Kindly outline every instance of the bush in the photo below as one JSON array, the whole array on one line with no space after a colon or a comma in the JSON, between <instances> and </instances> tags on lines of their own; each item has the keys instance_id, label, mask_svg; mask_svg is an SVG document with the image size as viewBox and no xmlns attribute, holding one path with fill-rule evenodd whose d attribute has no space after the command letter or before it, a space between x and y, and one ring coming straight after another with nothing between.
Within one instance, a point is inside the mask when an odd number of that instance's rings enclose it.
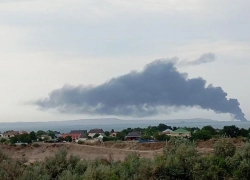
<instances>
[{"instance_id":1,"label":"bush","mask_svg":"<svg viewBox=\"0 0 250 180\"><path fill-rule=\"evenodd\" d=\"M21 147L26 147L28 145L23 143L22 142Z\"/></svg>"},{"instance_id":2,"label":"bush","mask_svg":"<svg viewBox=\"0 0 250 180\"><path fill-rule=\"evenodd\" d=\"M34 142L33 147L39 147L41 145L37 143L35 143Z\"/></svg>"},{"instance_id":3,"label":"bush","mask_svg":"<svg viewBox=\"0 0 250 180\"><path fill-rule=\"evenodd\" d=\"M235 153L236 150L236 146L231 142L229 138L222 138L220 139L215 143L214 148L214 154L217 156L225 158L228 157L232 157Z\"/></svg>"},{"instance_id":4,"label":"bush","mask_svg":"<svg viewBox=\"0 0 250 180\"><path fill-rule=\"evenodd\" d=\"M207 130L202 130L204 129L201 130L197 130L193 135L193 139L196 140L204 140L204 141L208 140L212 138L212 134Z\"/></svg>"},{"instance_id":5,"label":"bush","mask_svg":"<svg viewBox=\"0 0 250 180\"><path fill-rule=\"evenodd\" d=\"M219 180L226 179L239 179L246 180L250 179L250 143L246 143L244 146L237 149L235 147L229 139L219 139L215 145L214 154L202 155L197 152L195 144L184 138L171 138L167 145L163 154L157 155L152 159L150 158L141 158L138 153L132 153L125 158L124 161L115 161L111 156L109 159L101 158L93 160L82 160L77 156L69 155L65 149L61 149L52 156L50 157L46 157L44 161L35 162L30 165L25 164L24 160L13 159L7 156L0 150L0 180L29 180L33 179L46 180L58 179L59 180L64 180L68 179L77 180L85 179L120 180L168 179L174 179L178 180L183 179L192 180L190 179L200 180L198 179L206 180L215 179Z\"/></svg>"},{"instance_id":6,"label":"bush","mask_svg":"<svg viewBox=\"0 0 250 180\"><path fill-rule=\"evenodd\" d=\"M104 143L106 141L116 141L118 139L116 137L104 136L103 139Z\"/></svg>"},{"instance_id":7,"label":"bush","mask_svg":"<svg viewBox=\"0 0 250 180\"><path fill-rule=\"evenodd\" d=\"M0 141L0 143L5 144L3 143L7 142L7 139L3 138L1 138Z\"/></svg>"},{"instance_id":8,"label":"bush","mask_svg":"<svg viewBox=\"0 0 250 180\"><path fill-rule=\"evenodd\" d=\"M80 144L84 144L84 142L83 141L79 141L76 143Z\"/></svg>"}]
</instances>

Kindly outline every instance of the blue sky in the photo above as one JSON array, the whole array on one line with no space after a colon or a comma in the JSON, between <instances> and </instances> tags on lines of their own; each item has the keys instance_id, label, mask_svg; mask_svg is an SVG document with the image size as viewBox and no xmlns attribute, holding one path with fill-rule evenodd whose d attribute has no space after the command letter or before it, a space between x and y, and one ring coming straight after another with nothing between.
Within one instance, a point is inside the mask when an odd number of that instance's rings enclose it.
<instances>
[{"instance_id":1,"label":"blue sky","mask_svg":"<svg viewBox=\"0 0 250 180\"><path fill-rule=\"evenodd\" d=\"M237 98L241 105L240 106L247 119L250 119L250 112L249 108L250 96L248 92L250 72L250 52L250 19L250 2L246 0L235 1L231 0L192 0L186 1L174 0L146 0L142 1L122 0L85 1L73 0L0 0L0 95L1 99L0 110L0 121L42 121L100 117L99 115L95 115L67 113L61 113L55 110L42 110L28 103L47 96L51 91L61 88L66 84L74 86L80 85L89 86L96 86L116 77L126 74L134 70L141 71L145 65L155 60L176 57L180 60L193 61L205 53L214 53L217 61L197 66L191 66L177 67L179 72L187 72L190 78L201 77L213 85L222 87L224 91L228 93L228 98ZM195 118L195 117L230 120L230 114L217 114L212 111L204 110L197 108L184 108L180 110L165 114L159 114L154 117L163 119L184 118ZM120 118L135 118L133 117L124 117Z\"/></svg>"}]
</instances>

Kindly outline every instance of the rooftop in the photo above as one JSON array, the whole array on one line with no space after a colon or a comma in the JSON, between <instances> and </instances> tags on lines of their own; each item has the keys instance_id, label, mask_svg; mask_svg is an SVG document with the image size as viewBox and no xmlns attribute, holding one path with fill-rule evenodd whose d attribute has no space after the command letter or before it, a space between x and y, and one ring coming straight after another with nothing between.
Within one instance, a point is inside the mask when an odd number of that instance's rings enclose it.
<instances>
[{"instance_id":1,"label":"rooftop","mask_svg":"<svg viewBox=\"0 0 250 180\"><path fill-rule=\"evenodd\" d=\"M105 132L101 129L92 129L88 132L91 133L103 133Z\"/></svg>"},{"instance_id":2,"label":"rooftop","mask_svg":"<svg viewBox=\"0 0 250 180\"><path fill-rule=\"evenodd\" d=\"M138 132L133 132L129 133L126 137L141 137L140 133Z\"/></svg>"},{"instance_id":3,"label":"rooftop","mask_svg":"<svg viewBox=\"0 0 250 180\"><path fill-rule=\"evenodd\" d=\"M188 133L190 132L185 129L180 128L176 130L173 132L180 133Z\"/></svg>"},{"instance_id":4,"label":"rooftop","mask_svg":"<svg viewBox=\"0 0 250 180\"><path fill-rule=\"evenodd\" d=\"M162 132L174 132L170 129L167 129Z\"/></svg>"}]
</instances>

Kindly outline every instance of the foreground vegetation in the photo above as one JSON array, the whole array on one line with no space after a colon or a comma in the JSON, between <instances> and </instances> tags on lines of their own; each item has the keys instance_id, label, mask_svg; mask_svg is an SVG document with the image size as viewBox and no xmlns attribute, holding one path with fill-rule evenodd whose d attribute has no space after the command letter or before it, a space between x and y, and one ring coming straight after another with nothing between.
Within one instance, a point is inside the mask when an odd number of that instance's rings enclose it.
<instances>
[{"instance_id":1,"label":"foreground vegetation","mask_svg":"<svg viewBox=\"0 0 250 180\"><path fill-rule=\"evenodd\" d=\"M158 155L151 159L141 158L137 153L133 153L126 157L125 161L114 161L111 155L107 158L92 160L93 161L81 160L78 156L69 155L65 149L60 150L50 157L46 157L44 161L35 162L31 164L27 163L24 159L14 159L5 155L4 153L0 151L0 179L7 180L49 180L53 179L64 180L80 180L84 179L91 180L137 180L176 179L195 179L199 180L224 179L250 179L250 143L246 142L242 147L236 147L232 142L230 138L219 138L217 142L214 145L214 152L205 156L198 153L196 149L196 144L184 138L182 139L170 139L163 151L162 155Z\"/></svg>"}]
</instances>

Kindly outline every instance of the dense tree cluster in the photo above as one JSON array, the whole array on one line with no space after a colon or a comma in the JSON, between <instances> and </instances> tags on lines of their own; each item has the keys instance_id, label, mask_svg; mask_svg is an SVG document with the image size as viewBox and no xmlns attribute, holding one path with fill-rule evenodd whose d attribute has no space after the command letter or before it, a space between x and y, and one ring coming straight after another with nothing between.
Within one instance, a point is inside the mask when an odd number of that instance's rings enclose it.
<instances>
[{"instance_id":1,"label":"dense tree cluster","mask_svg":"<svg viewBox=\"0 0 250 180\"><path fill-rule=\"evenodd\" d=\"M225 137L229 137L233 138L238 137L244 137L249 139L250 137L250 127L249 129L239 128L234 125L230 126L224 126L223 129L215 129L211 126L205 126L201 129L197 128L188 128L191 130L192 134L192 139L195 140L208 140L212 138L216 138L224 136Z\"/></svg>"}]
</instances>

